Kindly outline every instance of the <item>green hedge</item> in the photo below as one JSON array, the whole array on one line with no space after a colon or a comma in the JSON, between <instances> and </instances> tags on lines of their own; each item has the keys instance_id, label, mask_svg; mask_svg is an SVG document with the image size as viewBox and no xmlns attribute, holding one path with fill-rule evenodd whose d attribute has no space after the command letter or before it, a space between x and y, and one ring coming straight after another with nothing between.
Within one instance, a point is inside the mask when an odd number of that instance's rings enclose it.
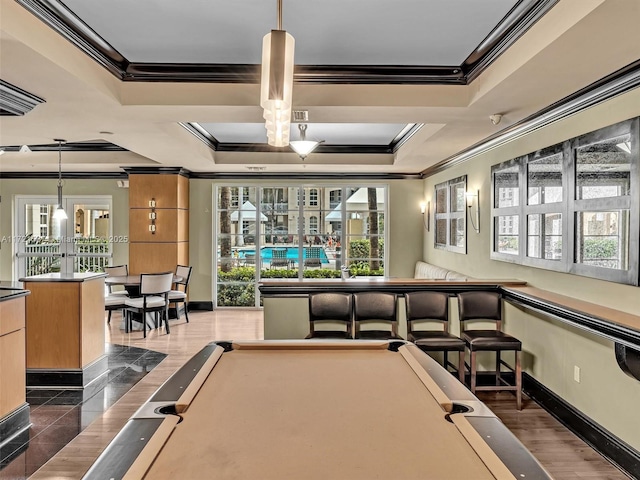
<instances>
[{"instance_id":1,"label":"green hedge","mask_svg":"<svg viewBox=\"0 0 640 480\"><path fill-rule=\"evenodd\" d=\"M218 291L217 306L226 306L251 307L255 306L255 289L254 285L255 275L255 268L251 267L237 267L228 272L223 272L218 269ZM290 269L267 269L260 272L261 278L298 278L298 270ZM340 271L329 269L312 269L303 271L304 278L337 278L341 275Z\"/></svg>"}]
</instances>

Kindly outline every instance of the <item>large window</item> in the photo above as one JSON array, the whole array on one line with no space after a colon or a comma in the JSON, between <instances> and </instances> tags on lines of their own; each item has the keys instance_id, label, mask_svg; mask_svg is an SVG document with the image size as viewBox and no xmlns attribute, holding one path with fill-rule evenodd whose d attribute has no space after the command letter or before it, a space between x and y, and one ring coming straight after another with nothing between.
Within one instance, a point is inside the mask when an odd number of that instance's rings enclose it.
<instances>
[{"instance_id":1,"label":"large window","mask_svg":"<svg viewBox=\"0 0 640 480\"><path fill-rule=\"evenodd\" d=\"M459 253L466 253L466 205L465 201L466 183L466 175L443 183L435 185L435 247Z\"/></svg>"},{"instance_id":2,"label":"large window","mask_svg":"<svg viewBox=\"0 0 640 480\"><path fill-rule=\"evenodd\" d=\"M232 306L255 307L261 305L256 286L260 278L340 278L342 264L346 265L352 274L361 276L384 275L385 257L385 232L387 187L383 186L281 186L243 187L236 185L222 185L215 188L216 205L214 219L217 252L214 256L216 273L215 290L216 306Z\"/></svg>"},{"instance_id":3,"label":"large window","mask_svg":"<svg viewBox=\"0 0 640 480\"><path fill-rule=\"evenodd\" d=\"M638 258L640 202L638 188L638 119L632 119L492 167L493 205L493 241L492 258L630 284L638 285Z\"/></svg>"}]
</instances>

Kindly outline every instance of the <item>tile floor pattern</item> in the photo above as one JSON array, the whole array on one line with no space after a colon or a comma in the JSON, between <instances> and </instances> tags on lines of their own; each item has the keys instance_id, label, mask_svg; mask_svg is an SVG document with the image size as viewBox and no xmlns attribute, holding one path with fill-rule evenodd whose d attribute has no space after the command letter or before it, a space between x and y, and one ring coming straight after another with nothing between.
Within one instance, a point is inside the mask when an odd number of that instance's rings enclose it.
<instances>
[{"instance_id":1,"label":"tile floor pattern","mask_svg":"<svg viewBox=\"0 0 640 480\"><path fill-rule=\"evenodd\" d=\"M0 480L22 480L30 476L69 442L124 395L134 385L165 358L166 354L137 347L112 344L107 344L107 352L109 365L108 384L89 398L83 398L82 392L75 390L27 390L27 401L30 405L30 416L32 424L30 428L30 439L27 449L20 454L0 470Z\"/></svg>"}]
</instances>

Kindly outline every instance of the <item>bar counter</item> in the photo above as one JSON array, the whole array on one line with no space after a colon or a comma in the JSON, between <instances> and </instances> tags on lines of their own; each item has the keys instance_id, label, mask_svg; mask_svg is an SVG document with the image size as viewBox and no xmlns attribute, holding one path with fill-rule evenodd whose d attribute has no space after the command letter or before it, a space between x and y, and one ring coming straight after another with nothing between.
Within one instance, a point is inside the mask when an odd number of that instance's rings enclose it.
<instances>
[{"instance_id":1,"label":"bar counter","mask_svg":"<svg viewBox=\"0 0 640 480\"><path fill-rule=\"evenodd\" d=\"M104 310L104 285L105 273L84 272L67 274L53 273L31 276L19 279L31 293L26 302L26 321L27 327L26 350L27 383L28 387L53 388L82 388L102 377L106 382L107 362L105 351Z\"/></svg>"},{"instance_id":2,"label":"bar counter","mask_svg":"<svg viewBox=\"0 0 640 480\"><path fill-rule=\"evenodd\" d=\"M503 287L525 286L526 282L513 279L478 279L456 280L368 277L345 279L271 279L260 282L259 287L263 300L264 312L264 339L303 339L309 333L308 314L308 294L329 291L352 293L364 291L382 291L395 293L399 296L398 315L398 333L406 339L406 324L403 295L407 292L428 290L444 292L454 295L461 292L479 290L499 291Z\"/></svg>"}]
</instances>

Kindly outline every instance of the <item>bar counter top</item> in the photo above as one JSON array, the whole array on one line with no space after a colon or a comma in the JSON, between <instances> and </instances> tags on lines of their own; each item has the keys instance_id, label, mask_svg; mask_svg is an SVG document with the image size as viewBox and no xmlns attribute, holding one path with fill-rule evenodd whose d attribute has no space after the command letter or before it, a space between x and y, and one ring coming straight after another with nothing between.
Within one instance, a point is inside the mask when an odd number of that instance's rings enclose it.
<instances>
[{"instance_id":1,"label":"bar counter top","mask_svg":"<svg viewBox=\"0 0 640 480\"><path fill-rule=\"evenodd\" d=\"M71 273L67 274L57 273L51 273L36 275L25 277L18 279L22 282L82 282L98 278L106 277L107 273L89 272L84 272L80 273Z\"/></svg>"},{"instance_id":2,"label":"bar counter top","mask_svg":"<svg viewBox=\"0 0 640 480\"><path fill-rule=\"evenodd\" d=\"M399 293L410 291L429 290L447 291L453 293L461 291L494 289L498 289L505 286L525 286L527 282L515 279L477 279L455 280L433 279L397 278L375 277L356 277L347 279L333 278L314 279L310 278L300 279L272 279L264 280L259 283L259 289L262 295L298 295L327 290L348 292L365 290L370 291L381 290Z\"/></svg>"},{"instance_id":3,"label":"bar counter top","mask_svg":"<svg viewBox=\"0 0 640 480\"><path fill-rule=\"evenodd\" d=\"M29 295L31 291L16 287L7 287L0 285L0 302L6 301L28 295Z\"/></svg>"}]
</instances>

